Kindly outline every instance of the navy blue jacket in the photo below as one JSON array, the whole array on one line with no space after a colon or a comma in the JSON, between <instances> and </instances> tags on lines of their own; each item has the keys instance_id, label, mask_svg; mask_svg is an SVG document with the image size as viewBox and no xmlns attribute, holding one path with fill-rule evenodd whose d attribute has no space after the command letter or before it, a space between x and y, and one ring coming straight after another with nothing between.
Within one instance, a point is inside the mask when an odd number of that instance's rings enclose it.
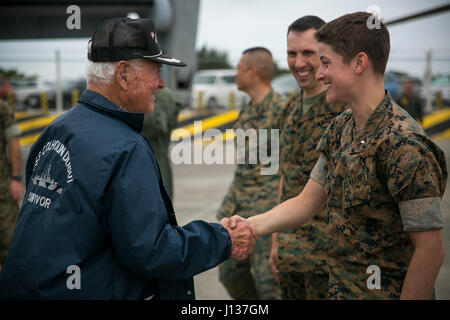
<instances>
[{"instance_id":1,"label":"navy blue jacket","mask_svg":"<svg viewBox=\"0 0 450 320\"><path fill-rule=\"evenodd\" d=\"M0 275L0 298L21 299L143 299L152 296L158 299L195 299L192 276L214 267L229 257L231 252L231 241L227 231L220 224L194 221L182 227L177 225L171 201L163 184L154 155L147 141L140 134L144 117L142 113L121 112L116 105L97 93L87 90L80 97L76 107L54 120L34 144L30 152L26 168L27 189L15 229L11 245Z\"/></svg>"}]
</instances>

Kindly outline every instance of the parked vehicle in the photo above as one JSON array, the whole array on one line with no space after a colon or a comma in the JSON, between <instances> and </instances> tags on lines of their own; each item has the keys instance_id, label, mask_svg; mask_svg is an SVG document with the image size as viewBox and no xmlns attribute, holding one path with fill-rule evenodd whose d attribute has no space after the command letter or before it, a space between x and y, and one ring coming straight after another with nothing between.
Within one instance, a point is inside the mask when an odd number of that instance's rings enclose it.
<instances>
[{"instance_id":1,"label":"parked vehicle","mask_svg":"<svg viewBox=\"0 0 450 320\"><path fill-rule=\"evenodd\" d=\"M15 103L19 108L30 107L39 107L40 103L40 96L41 92L50 92L51 88L48 83L40 80L29 80L21 79L19 80L10 80L11 84L15 90L16 98Z\"/></svg>"},{"instance_id":2,"label":"parked vehicle","mask_svg":"<svg viewBox=\"0 0 450 320\"><path fill-rule=\"evenodd\" d=\"M48 108L52 109L56 108L56 86L55 82L34 80L20 80L12 82L16 87L18 105L22 105L28 108L41 108L41 93L46 91L48 102ZM83 78L79 80L63 80L61 84L63 96L63 109L69 109L72 105L72 90L77 89L80 94L86 87L86 82Z\"/></svg>"},{"instance_id":3,"label":"parked vehicle","mask_svg":"<svg viewBox=\"0 0 450 320\"><path fill-rule=\"evenodd\" d=\"M286 73L275 77L272 80L272 88L277 92L282 95L289 96L296 93L300 91L300 87L299 87L297 82L293 75L290 73Z\"/></svg>"},{"instance_id":4,"label":"parked vehicle","mask_svg":"<svg viewBox=\"0 0 450 320\"><path fill-rule=\"evenodd\" d=\"M245 92L238 90L235 80L235 76L236 70L232 69L215 69L211 70L204 70L196 72L193 79L192 94L192 108L197 108L202 105L207 108L228 108L230 105L230 96L234 96L234 105L236 108L240 108L249 102L250 98ZM201 96L202 101L198 100Z\"/></svg>"},{"instance_id":5,"label":"parked vehicle","mask_svg":"<svg viewBox=\"0 0 450 320\"><path fill-rule=\"evenodd\" d=\"M77 80L65 80L61 81L61 86L63 98L63 109L70 109L73 105L72 97L72 93L75 89L80 95L86 88L86 79L79 79ZM56 108L56 84L53 82L48 82L48 83L52 89L49 93L49 108Z\"/></svg>"}]
</instances>

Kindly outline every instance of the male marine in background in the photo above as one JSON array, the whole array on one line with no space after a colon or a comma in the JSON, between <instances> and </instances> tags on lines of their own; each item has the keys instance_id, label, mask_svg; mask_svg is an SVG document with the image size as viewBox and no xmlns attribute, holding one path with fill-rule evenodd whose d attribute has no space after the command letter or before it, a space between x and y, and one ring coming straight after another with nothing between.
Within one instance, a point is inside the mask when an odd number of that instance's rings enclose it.
<instances>
[{"instance_id":1,"label":"male marine in background","mask_svg":"<svg viewBox=\"0 0 450 320\"><path fill-rule=\"evenodd\" d=\"M239 90L246 92L251 98L250 103L242 108L233 129L251 130L266 129L280 129L281 114L284 110L287 102L270 87L274 69L273 59L270 51L262 47L255 47L244 51L238 65L236 76L236 82ZM279 286L271 272L268 260L270 249L270 234L258 239L255 246L254 255L247 260L239 261L226 261L219 265L220 280L224 285L231 297L238 300L247 299L280 299ZM246 164L237 164L234 179L225 197L217 215L218 220L226 217L230 217L236 214L247 217L263 212L271 208L276 204L279 179L278 173L273 175L261 175L261 169L263 165L259 162L253 165L246 160ZM251 153L258 152L258 148L249 149L249 145L246 141L246 149ZM277 150L270 150L278 156Z\"/></svg>"},{"instance_id":2,"label":"male marine in background","mask_svg":"<svg viewBox=\"0 0 450 320\"><path fill-rule=\"evenodd\" d=\"M316 150L317 145L323 133L331 121L346 108L343 104L327 104L325 87L323 82L315 80L315 76L320 64L318 52L318 43L314 36L315 32L326 22L315 16L305 16L296 20L288 27L287 38L287 59L288 65L301 90L296 96L292 97L288 104L288 115L281 128L280 147L280 165L281 177L279 195L282 202L299 194L307 183L309 175L319 156ZM308 223L295 229L273 234L270 261L273 273L279 276L283 299L326 299L328 288L328 269L326 263L326 250L327 246L325 208Z\"/></svg>"},{"instance_id":3,"label":"male marine in background","mask_svg":"<svg viewBox=\"0 0 450 320\"><path fill-rule=\"evenodd\" d=\"M183 62L165 55L159 47L153 22L147 19L113 18L103 22L94 34L88 48L87 88L78 100L77 106L53 121L45 130L30 150L26 171L27 190L8 254L0 276L0 299L195 299L193 276L210 268L231 257L245 259L252 250L254 242L250 229L242 225L239 231L229 231L219 224L195 220L182 227L178 226L172 204L165 188L151 147L141 134L144 115L153 111L155 94L166 85L160 74L161 64L185 66Z\"/></svg>"}]
</instances>

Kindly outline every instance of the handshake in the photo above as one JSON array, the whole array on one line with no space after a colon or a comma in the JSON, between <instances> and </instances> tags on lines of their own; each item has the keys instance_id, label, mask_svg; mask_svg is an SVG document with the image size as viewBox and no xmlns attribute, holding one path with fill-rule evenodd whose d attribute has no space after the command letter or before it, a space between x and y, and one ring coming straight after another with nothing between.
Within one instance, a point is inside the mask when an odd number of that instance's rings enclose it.
<instances>
[{"instance_id":1,"label":"handshake","mask_svg":"<svg viewBox=\"0 0 450 320\"><path fill-rule=\"evenodd\" d=\"M257 236L256 231L253 227L251 227L247 220L239 216L234 216L230 218L223 218L220 223L228 232L230 236L232 243L231 254L230 258L238 260L243 260L248 258L248 256L252 254L254 250L254 247Z\"/></svg>"}]
</instances>

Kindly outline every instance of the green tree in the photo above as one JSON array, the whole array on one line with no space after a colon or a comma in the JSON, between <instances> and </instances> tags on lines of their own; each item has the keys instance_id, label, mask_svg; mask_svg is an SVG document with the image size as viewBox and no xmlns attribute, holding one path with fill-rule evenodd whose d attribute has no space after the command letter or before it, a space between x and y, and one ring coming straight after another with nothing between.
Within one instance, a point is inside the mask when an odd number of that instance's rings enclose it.
<instances>
[{"instance_id":1,"label":"green tree","mask_svg":"<svg viewBox=\"0 0 450 320\"><path fill-rule=\"evenodd\" d=\"M288 73L291 71L288 69L279 68L279 67L275 61L274 62L274 72L273 77L275 77L282 74L287 73Z\"/></svg>"},{"instance_id":2,"label":"green tree","mask_svg":"<svg viewBox=\"0 0 450 320\"><path fill-rule=\"evenodd\" d=\"M214 48L210 49L204 46L199 50L197 52L197 62L198 70L215 69L225 69L232 68L228 60L228 53L224 51L220 51L215 49Z\"/></svg>"},{"instance_id":3,"label":"green tree","mask_svg":"<svg viewBox=\"0 0 450 320\"><path fill-rule=\"evenodd\" d=\"M15 69L11 69L5 70L7 69L0 68L0 74L7 78L8 79L30 80L35 80L37 79L37 75L34 75L28 76L20 72Z\"/></svg>"}]
</instances>

